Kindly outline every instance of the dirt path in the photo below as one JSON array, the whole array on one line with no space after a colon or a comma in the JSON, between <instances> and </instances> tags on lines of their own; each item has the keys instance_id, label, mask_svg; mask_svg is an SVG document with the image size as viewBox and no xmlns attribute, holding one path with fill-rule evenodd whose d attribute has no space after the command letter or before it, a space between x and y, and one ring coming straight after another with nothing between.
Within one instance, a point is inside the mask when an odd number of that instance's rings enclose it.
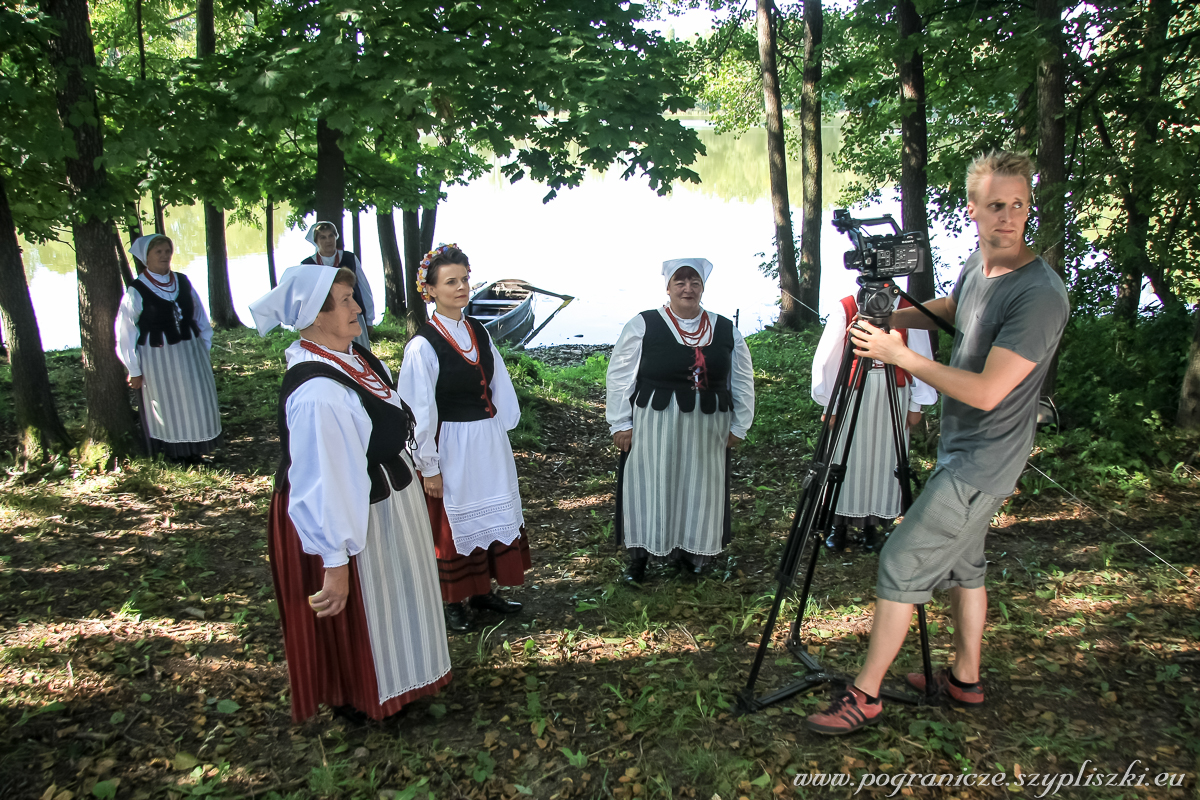
<instances>
[{"instance_id":1,"label":"dirt path","mask_svg":"<svg viewBox=\"0 0 1200 800\"><path fill-rule=\"evenodd\" d=\"M748 450L735 458L735 542L699 582L659 571L640 592L620 585L623 561L609 544L616 458L603 417L603 390L594 386L579 400L535 403L544 447L516 454L534 563L525 586L509 594L526 608L513 618L482 615L472 633L450 639L456 677L449 688L388 725L351 726L324 713L300 727L290 724L287 681L265 550L265 518L277 441L265 426L233 426L225 469L183 471L140 462L119 474L4 486L0 551L0 635L3 641L0 717L0 798L340 797L382 798L751 797L848 797L865 780L884 782L859 793L884 798L921 775L1006 774L985 788L909 786L903 792L931 797L1038 796L1027 776L1121 772L1129 767L1149 785L1131 789L1062 786L1058 797L1195 797L1200 740L1200 624L1197 620L1196 492L1158 493L1118 510L1122 528L1183 571L1176 574L1090 516L1058 501L1016 502L989 539L991 612L985 654L990 705L980 711L889 706L882 726L846 740L817 739L800 724L826 695L824 687L745 718L730 713L759 639L796 490L799 456ZM861 658L871 618L875 557L851 553L821 560L803 647L832 669L852 671ZM792 682L802 666L781 647L786 625L777 630L760 689ZM945 659L951 641L944 606L930 606L935 659ZM895 673L916 667L916 647L909 642Z\"/></svg>"}]
</instances>

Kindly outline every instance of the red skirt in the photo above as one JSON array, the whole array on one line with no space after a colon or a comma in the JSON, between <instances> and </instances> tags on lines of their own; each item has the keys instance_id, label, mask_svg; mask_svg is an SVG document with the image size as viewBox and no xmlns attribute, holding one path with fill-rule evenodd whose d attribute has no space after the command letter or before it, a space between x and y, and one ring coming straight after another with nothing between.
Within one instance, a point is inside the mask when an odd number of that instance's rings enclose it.
<instances>
[{"instance_id":1,"label":"red skirt","mask_svg":"<svg viewBox=\"0 0 1200 800\"><path fill-rule=\"evenodd\" d=\"M499 586L518 586L524 584L524 572L532 567L528 540L523 525L517 539L508 546L495 541L486 551L477 547L470 555L464 556L457 552L448 518L441 498L434 498L426 494L425 498L429 513L439 574L439 580L443 602L458 602L476 595L487 595L490 591L493 578Z\"/></svg>"},{"instance_id":2,"label":"red skirt","mask_svg":"<svg viewBox=\"0 0 1200 800\"><path fill-rule=\"evenodd\" d=\"M287 493L275 493L272 497L268 520L269 556L282 627L291 693L293 722L300 723L316 714L321 703L334 707L351 706L376 720L384 719L419 697L438 693L451 679L451 672L436 681L380 703L366 616L355 557L350 558L350 591L345 610L333 617L317 618L307 599L322 589L324 578L323 560L319 557L305 553L287 511L288 499Z\"/></svg>"}]
</instances>

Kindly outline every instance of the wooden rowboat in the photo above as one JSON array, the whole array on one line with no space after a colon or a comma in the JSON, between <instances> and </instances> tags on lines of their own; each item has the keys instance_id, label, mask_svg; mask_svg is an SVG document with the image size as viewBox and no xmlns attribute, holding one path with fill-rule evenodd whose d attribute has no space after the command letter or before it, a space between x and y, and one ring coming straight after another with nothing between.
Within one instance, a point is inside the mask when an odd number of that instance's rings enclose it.
<instances>
[{"instance_id":1,"label":"wooden rowboat","mask_svg":"<svg viewBox=\"0 0 1200 800\"><path fill-rule=\"evenodd\" d=\"M467 314L481 321L495 342L507 342L515 345L520 344L532 329L534 322L532 301L535 290L525 282L517 279L504 279L487 284L472 295L466 310Z\"/></svg>"}]
</instances>

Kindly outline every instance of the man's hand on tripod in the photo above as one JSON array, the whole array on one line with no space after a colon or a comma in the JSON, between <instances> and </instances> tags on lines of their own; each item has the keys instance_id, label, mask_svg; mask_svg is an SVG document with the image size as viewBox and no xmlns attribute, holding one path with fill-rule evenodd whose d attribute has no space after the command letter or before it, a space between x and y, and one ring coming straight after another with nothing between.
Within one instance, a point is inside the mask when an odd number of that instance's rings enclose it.
<instances>
[{"instance_id":1,"label":"man's hand on tripod","mask_svg":"<svg viewBox=\"0 0 1200 800\"><path fill-rule=\"evenodd\" d=\"M853 341L855 356L866 357L888 364L903 366L897 361L912 351L905 345L902 335L894 329L886 332L863 319L859 319L850 327L850 334Z\"/></svg>"}]
</instances>

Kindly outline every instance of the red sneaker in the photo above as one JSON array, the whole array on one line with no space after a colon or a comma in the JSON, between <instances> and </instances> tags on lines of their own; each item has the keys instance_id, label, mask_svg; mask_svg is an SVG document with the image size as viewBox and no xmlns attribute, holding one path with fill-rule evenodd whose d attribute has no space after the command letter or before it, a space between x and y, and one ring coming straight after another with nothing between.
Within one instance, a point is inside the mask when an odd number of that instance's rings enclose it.
<instances>
[{"instance_id":1,"label":"red sneaker","mask_svg":"<svg viewBox=\"0 0 1200 800\"><path fill-rule=\"evenodd\" d=\"M867 701L867 696L855 686L850 686L833 700L825 711L810 715L806 718L805 725L809 730L828 735L839 735L849 733L879 721L882 711L882 703L877 699L872 703Z\"/></svg>"},{"instance_id":2,"label":"red sneaker","mask_svg":"<svg viewBox=\"0 0 1200 800\"><path fill-rule=\"evenodd\" d=\"M946 668L934 673L934 679L938 692L944 694L958 704L968 707L978 707L983 705L985 700L982 682L977 682L964 688L958 686L950 679L952 675L950 668ZM923 695L926 689L925 677L923 673L908 673L906 677L907 683Z\"/></svg>"}]
</instances>

